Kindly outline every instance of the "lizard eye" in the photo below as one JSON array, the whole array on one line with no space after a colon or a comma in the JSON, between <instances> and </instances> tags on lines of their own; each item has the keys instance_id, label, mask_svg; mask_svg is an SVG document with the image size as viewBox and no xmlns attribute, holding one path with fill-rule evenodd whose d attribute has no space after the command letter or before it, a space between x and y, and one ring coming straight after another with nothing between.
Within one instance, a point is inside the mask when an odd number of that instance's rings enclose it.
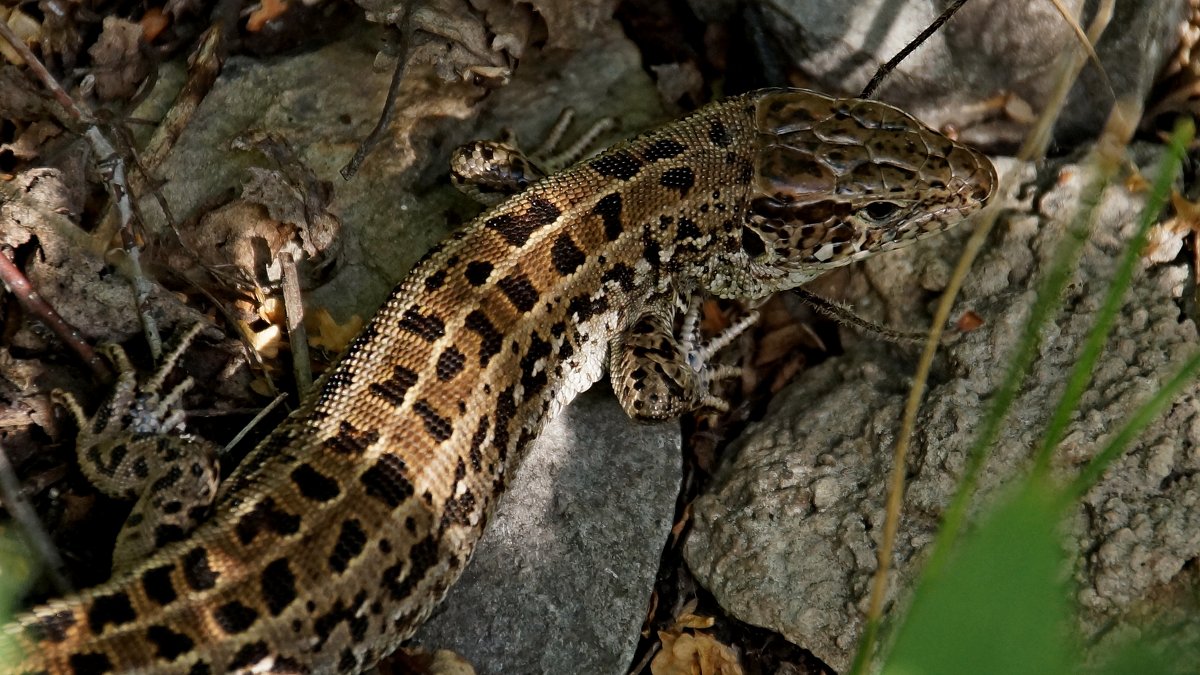
<instances>
[{"instance_id":1,"label":"lizard eye","mask_svg":"<svg viewBox=\"0 0 1200 675\"><path fill-rule=\"evenodd\" d=\"M882 201L876 201L869 204L863 209L863 213L870 219L876 221L881 221L886 219L893 215L900 209L899 205L892 202Z\"/></svg>"}]
</instances>

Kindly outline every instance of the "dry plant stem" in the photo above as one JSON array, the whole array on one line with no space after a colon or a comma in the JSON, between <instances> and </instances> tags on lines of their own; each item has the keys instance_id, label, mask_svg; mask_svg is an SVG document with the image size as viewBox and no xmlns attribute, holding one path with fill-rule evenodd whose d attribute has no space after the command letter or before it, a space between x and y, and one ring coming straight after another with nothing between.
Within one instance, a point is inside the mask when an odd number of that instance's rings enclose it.
<instances>
[{"instance_id":1,"label":"dry plant stem","mask_svg":"<svg viewBox=\"0 0 1200 675\"><path fill-rule=\"evenodd\" d=\"M293 361L293 372L296 379L297 391L303 396L312 388L312 375L306 333L303 323L304 313L296 265L291 252L280 252L279 259L282 270L282 291L284 303L285 319Z\"/></svg>"},{"instance_id":2,"label":"dry plant stem","mask_svg":"<svg viewBox=\"0 0 1200 675\"><path fill-rule=\"evenodd\" d=\"M220 24L214 24L201 36L199 44L189 59L188 78L172 106L164 116L142 152L142 164L149 170L155 170L166 157L213 85L223 66L218 50L222 36Z\"/></svg>"},{"instance_id":3,"label":"dry plant stem","mask_svg":"<svg viewBox=\"0 0 1200 675\"><path fill-rule=\"evenodd\" d=\"M875 74L859 95L860 98L871 98L883 79L890 73L906 58L947 21L965 4L967 0L957 0L948 7L928 26L887 62L878 68Z\"/></svg>"},{"instance_id":4,"label":"dry plant stem","mask_svg":"<svg viewBox=\"0 0 1200 675\"><path fill-rule=\"evenodd\" d=\"M955 299L963 284L967 273L997 222L1001 200L997 200L982 211L975 230L969 240L938 305L926 345L914 375L914 382L906 402L894 453L882 539L880 543L877 569L873 577L866 619L867 623L852 672L863 672L872 649L882 612L904 493L907 456L915 426L917 413L936 351ZM1061 75L1038 125L1029 133L1017 159L1025 163L1044 154L1054 122L1065 103L1067 94L1086 60L1085 53L1095 53L1089 49L1082 52L1072 50L1064 61ZM1114 4L1113 0L1103 0L1086 36L1090 43L1097 41L1111 18Z\"/></svg>"},{"instance_id":5,"label":"dry plant stem","mask_svg":"<svg viewBox=\"0 0 1200 675\"><path fill-rule=\"evenodd\" d=\"M199 45L189 59L188 79L146 145L137 172L130 177L130 186L135 194L141 194L149 188L164 215L169 227L175 229L176 223L165 200L157 189L153 173L167 156L200 104L213 85L222 65L218 53L221 37L220 25L214 25L201 37ZM108 242L121 226L117 218L117 212L111 209L105 215L94 236L97 241Z\"/></svg>"},{"instance_id":6,"label":"dry plant stem","mask_svg":"<svg viewBox=\"0 0 1200 675\"><path fill-rule=\"evenodd\" d=\"M25 275L18 269L6 250L0 250L0 281L14 296L24 311L35 317L46 326L69 348L84 362L99 381L111 381L112 374L79 331L65 321L59 313L44 300L32 286Z\"/></svg>"},{"instance_id":7,"label":"dry plant stem","mask_svg":"<svg viewBox=\"0 0 1200 675\"><path fill-rule=\"evenodd\" d=\"M357 172L362 163L380 140L390 124L393 117L395 104L401 82L406 71L409 39L406 18L404 26L399 27L401 36L396 66L386 97L383 110L377 124L362 142L352 158L340 171L344 180L350 180Z\"/></svg>"},{"instance_id":8,"label":"dry plant stem","mask_svg":"<svg viewBox=\"0 0 1200 675\"><path fill-rule=\"evenodd\" d=\"M923 343L929 337L927 332L911 332L895 330L872 322L856 314L849 307L798 287L792 291L819 313L839 323L855 327L864 332L874 334L889 342L914 344Z\"/></svg>"},{"instance_id":9,"label":"dry plant stem","mask_svg":"<svg viewBox=\"0 0 1200 675\"><path fill-rule=\"evenodd\" d=\"M52 94L55 99L75 123L86 126L83 134L91 146L101 173L106 179L110 194L117 208L124 243L128 248L134 244L130 225L133 217L132 195L129 188L123 159L117 154L112 144L102 133L94 116L84 105L73 100L28 47L4 22L0 22L0 34L24 60L30 70ZM145 309L145 303L151 291L151 286L142 273L137 248L133 247L128 249L134 274L132 281L136 302L146 338L155 360L161 356L161 342L155 321Z\"/></svg>"},{"instance_id":10,"label":"dry plant stem","mask_svg":"<svg viewBox=\"0 0 1200 675\"><path fill-rule=\"evenodd\" d=\"M22 494L20 484L5 450L0 444L0 499L10 515L16 523L38 557L57 592L67 594L74 592L74 588L64 573L65 566L59 553L38 518L36 512Z\"/></svg>"},{"instance_id":11,"label":"dry plant stem","mask_svg":"<svg viewBox=\"0 0 1200 675\"><path fill-rule=\"evenodd\" d=\"M223 457L227 456L248 433L255 427L274 409L286 399L287 394L279 394L266 406L257 412L253 418L222 448L220 455ZM193 411L190 416L196 416Z\"/></svg>"}]
</instances>

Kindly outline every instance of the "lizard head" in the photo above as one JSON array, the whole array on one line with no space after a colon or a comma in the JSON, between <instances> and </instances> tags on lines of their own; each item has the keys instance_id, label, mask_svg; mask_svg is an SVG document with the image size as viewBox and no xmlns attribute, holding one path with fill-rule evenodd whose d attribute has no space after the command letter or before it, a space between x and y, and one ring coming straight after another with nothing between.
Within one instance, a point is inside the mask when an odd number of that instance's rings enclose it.
<instances>
[{"instance_id":1,"label":"lizard head","mask_svg":"<svg viewBox=\"0 0 1200 675\"><path fill-rule=\"evenodd\" d=\"M897 247L953 226L984 205L996 190L997 176L991 162L984 154L950 139L894 107L875 101L829 97L802 90L771 90L756 101L757 149L747 211L742 232L742 245L760 282L774 290L794 287L832 268Z\"/></svg>"}]
</instances>

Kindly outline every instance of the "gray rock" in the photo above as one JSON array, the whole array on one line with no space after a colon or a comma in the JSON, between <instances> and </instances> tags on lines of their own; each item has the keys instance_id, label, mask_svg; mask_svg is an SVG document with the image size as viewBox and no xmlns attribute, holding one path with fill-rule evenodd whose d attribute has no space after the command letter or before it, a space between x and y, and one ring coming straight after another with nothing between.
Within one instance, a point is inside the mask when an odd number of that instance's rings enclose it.
<instances>
[{"instance_id":1,"label":"gray rock","mask_svg":"<svg viewBox=\"0 0 1200 675\"><path fill-rule=\"evenodd\" d=\"M1055 79L1060 55L1078 44L1073 33L1051 3L1038 0L973 0L903 62L879 90L879 98L902 107L935 127L954 122L964 140L977 144L1018 143L1029 125L1006 115L987 98L1012 93L1037 112L1044 108ZM781 0L750 3L770 39L770 47L779 49L789 64L804 73L818 90L858 93L880 66L896 54L934 19L943 4L886 1L846 2L839 0ZM1095 48L1114 90L1110 91L1093 64L1085 67L1056 130L1058 143L1074 142L1097 134L1115 95L1144 101L1158 72L1177 45L1188 10L1188 0L1129 0L1116 3L1115 14ZM697 14L710 21L727 17L742 4L719 0L689 0ZM1086 30L1098 3L1089 2L1081 22ZM1077 15L1082 0L1068 0L1062 4Z\"/></svg>"},{"instance_id":2,"label":"gray rock","mask_svg":"<svg viewBox=\"0 0 1200 675\"><path fill-rule=\"evenodd\" d=\"M847 666L859 635L883 520L886 486L895 434L918 350L879 343L869 337L849 340L846 354L808 371L774 401L765 419L749 429L707 494L694 502L694 527L684 552L691 569L725 609L747 622L772 628L840 670ZM907 593L963 470L965 455L1004 371L1006 359L1028 315L1036 287L1075 207L1087 170L1068 165L1040 182L1035 196L1007 203L1012 211L972 270L953 316L972 310L986 323L943 349L917 423L889 596L892 606ZM1138 615L1172 621L1187 616L1188 562L1200 556L1200 456L1196 452L1200 422L1200 385L1192 385L1085 497L1067 524L1069 546L1079 557L1074 572L1084 642L1135 630ZM1184 264L1161 264L1139 269L1083 400L1053 461L1055 474L1070 479L1196 347L1197 328L1178 305L1188 277ZM1144 199L1115 184L1105 192L1095 230L1055 321L1047 326L1034 367L981 474L976 509L990 501L999 488L1022 476L1094 315ZM968 233L965 229L908 251L872 259L860 272L859 288L868 292L857 308L888 324L914 326L928 320L932 300ZM1007 185L1033 184L1030 166L1002 165Z\"/></svg>"},{"instance_id":3,"label":"gray rock","mask_svg":"<svg viewBox=\"0 0 1200 675\"><path fill-rule=\"evenodd\" d=\"M647 609L661 553L671 526L680 473L679 424L634 425L605 386L577 398L538 438L502 501L461 580L416 637L417 643L430 649L447 648L469 659L479 673L624 673L629 665Z\"/></svg>"}]
</instances>

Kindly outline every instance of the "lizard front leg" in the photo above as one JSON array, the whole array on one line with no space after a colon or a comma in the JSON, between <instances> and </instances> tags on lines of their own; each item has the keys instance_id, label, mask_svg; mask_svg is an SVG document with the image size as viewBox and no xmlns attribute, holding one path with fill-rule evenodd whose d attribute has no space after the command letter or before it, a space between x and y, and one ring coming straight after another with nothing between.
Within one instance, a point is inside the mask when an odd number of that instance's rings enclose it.
<instances>
[{"instance_id":1,"label":"lizard front leg","mask_svg":"<svg viewBox=\"0 0 1200 675\"><path fill-rule=\"evenodd\" d=\"M660 300L653 301L614 339L610 348L610 374L614 390L626 413L636 420L649 421L669 419L705 407L721 411L728 411L728 404L711 390L719 380L741 375L741 368L728 365L710 365L710 358L756 322L757 314L749 314L710 341L702 342L699 335L700 297L694 294L690 296L679 330L674 330L678 304L673 294Z\"/></svg>"}]
</instances>

